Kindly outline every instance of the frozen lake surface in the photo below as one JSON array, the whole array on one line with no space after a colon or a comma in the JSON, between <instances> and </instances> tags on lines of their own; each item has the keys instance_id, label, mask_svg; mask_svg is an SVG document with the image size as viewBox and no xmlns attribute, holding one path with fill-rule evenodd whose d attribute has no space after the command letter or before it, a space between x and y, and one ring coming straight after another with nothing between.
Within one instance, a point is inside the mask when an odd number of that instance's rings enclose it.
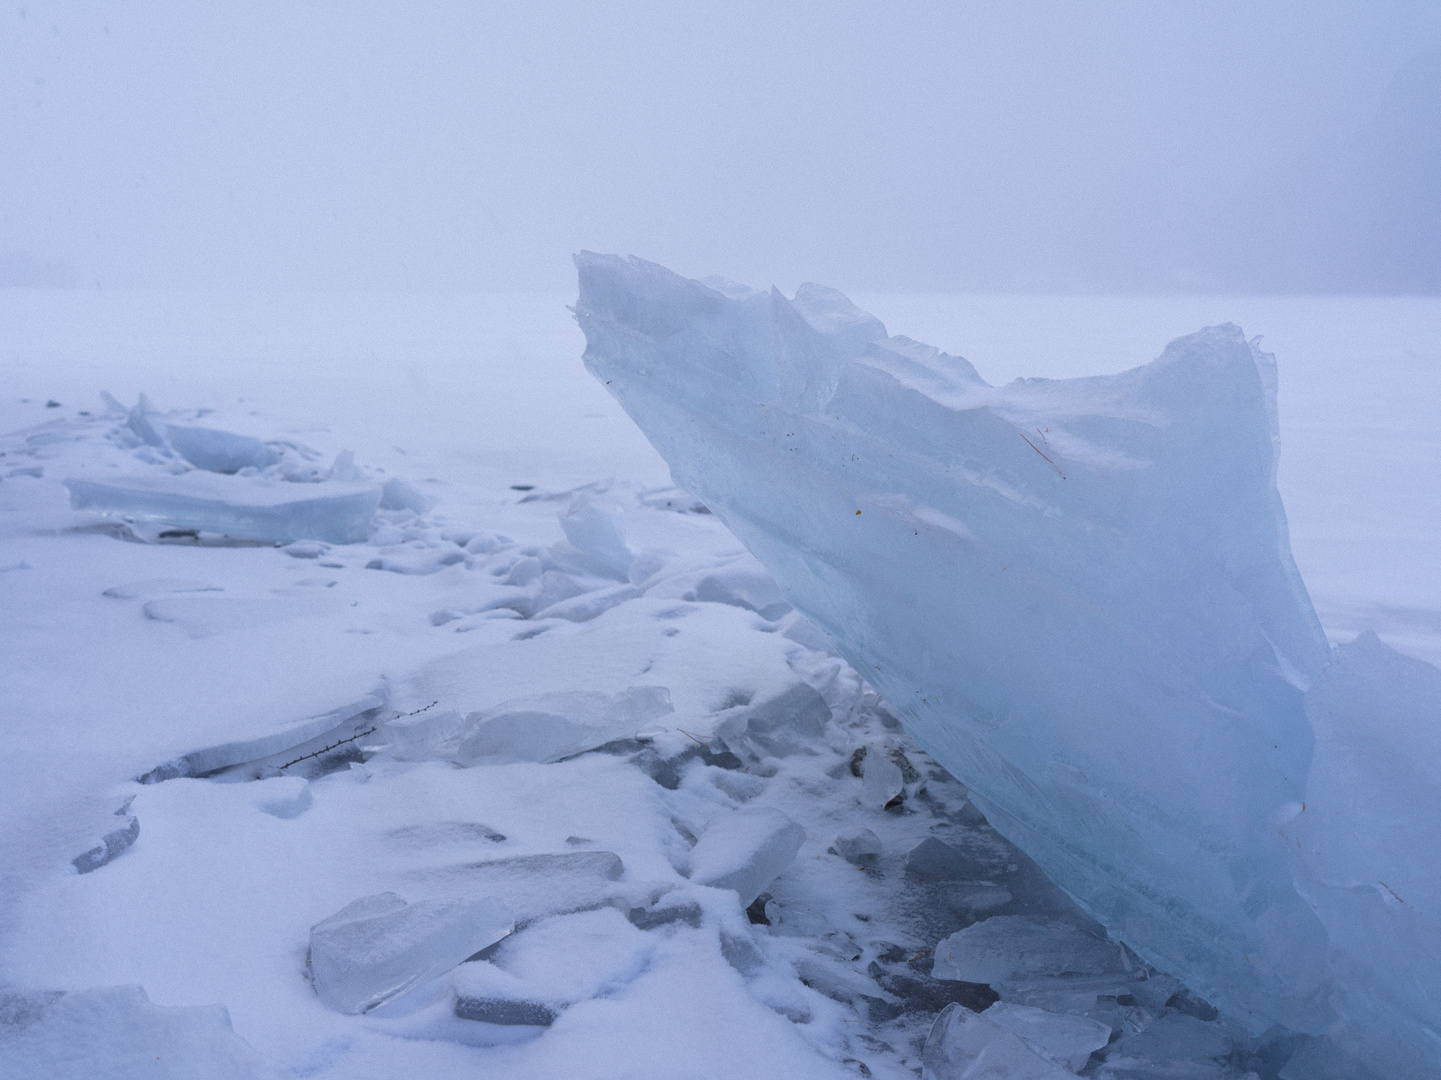
<instances>
[{"instance_id":1,"label":"frozen lake surface","mask_svg":"<svg viewBox=\"0 0 1441 1080\"><path fill-rule=\"evenodd\" d=\"M139 984L158 1007L224 1006L244 1045L227 1043L212 1014L154 1023L214 1072L348 1077L489 1070L511 1076L913 1074L931 1018L969 982L932 977L930 949L987 915L1033 920L1094 984L1054 986L1054 971L994 980L1007 1004L1087 1017L1135 1043L1085 1066L1090 1028L1070 1033L1064 1057L1093 1072L1191 1047L1216 1077L1275 1070L1277 1053L1214 1020L1120 950L1096 957L1065 936L1094 930L974 813L964 790L907 742L869 689L789 607L735 539L672 484L664 462L578 359L584 343L560 296L130 294L0 291L5 394L0 409L0 684L8 708L0 790L0 984L23 988L37 1015L23 1053L44 1054L45 1031L76 1023L33 994ZM1229 320L1276 355L1280 373L1281 483L1296 561L1333 643L1372 629L1401 652L1441 664L1441 303L1429 298L855 297L891 328L968 358L989 382L1116 372L1152 360L1172 338ZM112 435L128 421L99 398L103 389L129 407L143 391L172 424L210 427L281 445L323 473L346 450L335 484L403 479L430 509L383 508L381 529L364 544L213 545L205 535L119 537L92 513L70 509L63 480L166 470ZM404 899L373 931L428 973L446 936L405 929L453 896L499 896L520 928L492 956L416 985L360 1017L326 1008L304 977L311 927L358 900L390 893ZM147 1007L114 993L91 1004L100 1060ZM71 861L130 823L107 863L81 875ZM251 769L244 784L189 777L219 764ZM725 884L764 897L748 920ZM778 732L768 702L808 721ZM133 779L184 758L161 784ZM1063 991L1090 1002L1058 1008Z\"/></svg>"}]
</instances>

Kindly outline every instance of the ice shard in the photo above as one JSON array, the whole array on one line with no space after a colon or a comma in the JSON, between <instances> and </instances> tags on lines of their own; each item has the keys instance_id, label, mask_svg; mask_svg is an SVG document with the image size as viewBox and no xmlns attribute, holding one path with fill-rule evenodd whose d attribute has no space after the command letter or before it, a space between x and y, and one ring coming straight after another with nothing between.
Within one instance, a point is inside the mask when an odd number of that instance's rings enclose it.
<instances>
[{"instance_id":1,"label":"ice shard","mask_svg":"<svg viewBox=\"0 0 1441 1080\"><path fill-rule=\"evenodd\" d=\"M1232 326L1213 327L1171 343L1156 362L1117 375L1069 380L1024 379L991 388L966 361L896 336L832 291L806 286L791 301L777 291L718 290L641 261L582 253L577 317L588 341L585 359L669 463L676 483L700 497L779 580L787 596L893 704L916 740L967 785L992 824L1029 854L1115 936L1259 1032L1273 1023L1317 1035L1335 1021L1326 930L1294 885L1281 826L1302 802L1314 743L1303 697L1327 664L1328 647L1294 563L1275 479L1278 437L1275 362Z\"/></svg>"}]
</instances>

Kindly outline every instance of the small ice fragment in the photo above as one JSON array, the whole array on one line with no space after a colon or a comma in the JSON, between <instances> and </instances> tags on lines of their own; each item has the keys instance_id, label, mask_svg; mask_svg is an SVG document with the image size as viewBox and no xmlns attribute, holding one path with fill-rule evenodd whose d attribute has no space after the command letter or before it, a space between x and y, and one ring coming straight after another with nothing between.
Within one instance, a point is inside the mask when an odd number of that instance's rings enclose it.
<instances>
[{"instance_id":1,"label":"small ice fragment","mask_svg":"<svg viewBox=\"0 0 1441 1080\"><path fill-rule=\"evenodd\" d=\"M197 580L177 578L157 578L114 586L103 591L102 596L117 599L135 599L140 597L178 593L203 592L215 592L224 591L221 587Z\"/></svg>"},{"instance_id":2,"label":"small ice fragment","mask_svg":"<svg viewBox=\"0 0 1441 1080\"><path fill-rule=\"evenodd\" d=\"M836 641L799 613L794 611L781 618L778 629L782 636L816 652L838 655ZM899 723L888 726L897 728Z\"/></svg>"},{"instance_id":3,"label":"small ice fragment","mask_svg":"<svg viewBox=\"0 0 1441 1080\"><path fill-rule=\"evenodd\" d=\"M294 819L313 805L313 798L308 780L302 777L282 776L255 781L250 786L256 808L267 814L280 819Z\"/></svg>"},{"instance_id":4,"label":"small ice fragment","mask_svg":"<svg viewBox=\"0 0 1441 1080\"><path fill-rule=\"evenodd\" d=\"M280 549L293 558L308 559L316 559L328 552L329 546L323 543L311 540L293 542Z\"/></svg>"},{"instance_id":5,"label":"small ice fragment","mask_svg":"<svg viewBox=\"0 0 1441 1080\"><path fill-rule=\"evenodd\" d=\"M513 565L502 579L500 583L511 586L523 587L540 578L544 571L544 563L538 558L531 555L520 559Z\"/></svg>"},{"instance_id":6,"label":"small ice fragment","mask_svg":"<svg viewBox=\"0 0 1441 1080\"><path fill-rule=\"evenodd\" d=\"M933 837L928 837L908 853L906 859L906 873L908 877L921 881L973 881L986 878L995 868L994 864L977 859L964 850L947 844Z\"/></svg>"},{"instance_id":7,"label":"small ice fragment","mask_svg":"<svg viewBox=\"0 0 1441 1080\"><path fill-rule=\"evenodd\" d=\"M643 931L679 923L683 923L693 928L700 928L703 916L703 912L699 905L693 902L670 906L666 906L654 909L636 908L631 909L627 917L631 924Z\"/></svg>"},{"instance_id":8,"label":"small ice fragment","mask_svg":"<svg viewBox=\"0 0 1441 1080\"><path fill-rule=\"evenodd\" d=\"M559 618L574 622L586 622L627 601L640 595L640 588L627 584L600 589L560 601L536 612L535 619Z\"/></svg>"},{"instance_id":9,"label":"small ice fragment","mask_svg":"<svg viewBox=\"0 0 1441 1080\"><path fill-rule=\"evenodd\" d=\"M144 393L139 395L137 403L128 413L127 424L131 431L146 444L160 448L165 448L165 440L149 417L155 411Z\"/></svg>"},{"instance_id":10,"label":"small ice fragment","mask_svg":"<svg viewBox=\"0 0 1441 1080\"><path fill-rule=\"evenodd\" d=\"M1084 1068L1092 1052L1107 1046L1112 1030L1110 1026L1083 1016L1064 1015L1028 1006L997 1002L983 1012L986 1019L1017 1036L1031 1049L1047 1059L1077 1072Z\"/></svg>"},{"instance_id":11,"label":"small ice fragment","mask_svg":"<svg viewBox=\"0 0 1441 1080\"><path fill-rule=\"evenodd\" d=\"M424 514L434 507L435 500L425 495L404 479L397 477L390 477L383 485L380 508L390 510L410 510L418 514Z\"/></svg>"},{"instance_id":12,"label":"small ice fragment","mask_svg":"<svg viewBox=\"0 0 1441 1080\"><path fill-rule=\"evenodd\" d=\"M233 1030L225 1006L168 1007L152 1004L141 986L131 985L68 992L0 993L0 1074L8 1078L43 1078L49 1080L144 1077L148 1080L246 1080L254 1076L257 1063L251 1049Z\"/></svg>"},{"instance_id":13,"label":"small ice fragment","mask_svg":"<svg viewBox=\"0 0 1441 1080\"><path fill-rule=\"evenodd\" d=\"M545 854L469 863L416 872L412 876L427 886L470 895L486 895L498 898L522 920L596 907L613 901L619 892L615 882L624 874L624 863L615 853L607 851L587 851L561 854Z\"/></svg>"},{"instance_id":14,"label":"small ice fragment","mask_svg":"<svg viewBox=\"0 0 1441 1080\"><path fill-rule=\"evenodd\" d=\"M471 538L464 546L464 550L469 554L488 554L495 550L502 543L495 535L481 533Z\"/></svg>"},{"instance_id":15,"label":"small ice fragment","mask_svg":"<svg viewBox=\"0 0 1441 1080\"><path fill-rule=\"evenodd\" d=\"M751 936L732 933L722 926L720 933L720 942L722 955L729 965L744 977L749 977L758 973L765 965L765 960Z\"/></svg>"},{"instance_id":16,"label":"small ice fragment","mask_svg":"<svg viewBox=\"0 0 1441 1080\"><path fill-rule=\"evenodd\" d=\"M628 571L634 556L626 545L613 516L583 494L575 498L570 507L560 520L562 528L570 544L582 554L589 557L603 574L624 581L628 580Z\"/></svg>"},{"instance_id":17,"label":"small ice fragment","mask_svg":"<svg viewBox=\"0 0 1441 1080\"><path fill-rule=\"evenodd\" d=\"M430 899L408 904L396 893L385 893L359 899L310 929L310 967L318 996L328 1006L347 1015L365 1012L410 988L444 973L513 931L514 919L505 904L493 898Z\"/></svg>"},{"instance_id":18,"label":"small ice fragment","mask_svg":"<svg viewBox=\"0 0 1441 1080\"><path fill-rule=\"evenodd\" d=\"M775 621L792 610L775 580L755 559L747 558L704 577L695 588L695 600L722 603L755 611L768 621Z\"/></svg>"},{"instance_id":19,"label":"small ice fragment","mask_svg":"<svg viewBox=\"0 0 1441 1080\"><path fill-rule=\"evenodd\" d=\"M639 930L616 908L609 906L547 918L530 924L500 945L488 963L467 964L455 974L453 984L460 997L517 1000L544 1004L557 1013L570 1004L603 995L610 996L644 972L657 945L657 937Z\"/></svg>"},{"instance_id":20,"label":"small ice fragment","mask_svg":"<svg viewBox=\"0 0 1441 1080\"><path fill-rule=\"evenodd\" d=\"M509 1026L527 1026L546 1027L552 1024L558 1014L548 1006L534 1002L499 998L458 996L454 1008L454 1013L458 1018L486 1023Z\"/></svg>"},{"instance_id":21,"label":"small ice fragment","mask_svg":"<svg viewBox=\"0 0 1441 1080\"><path fill-rule=\"evenodd\" d=\"M205 427L189 427L169 425L166 430L170 446L195 468L231 475L244 467L265 468L276 462L276 454L259 440L252 437Z\"/></svg>"},{"instance_id":22,"label":"small ice fragment","mask_svg":"<svg viewBox=\"0 0 1441 1080\"><path fill-rule=\"evenodd\" d=\"M865 867L873 867L878 861L883 852L883 846L879 837L871 829L862 829L857 832L837 836L835 843L836 850L844 860L855 865Z\"/></svg>"},{"instance_id":23,"label":"small ice fragment","mask_svg":"<svg viewBox=\"0 0 1441 1080\"><path fill-rule=\"evenodd\" d=\"M89 873L112 861L131 846L139 836L140 828L138 818L131 816L125 826L108 833L102 839L101 844L74 858L72 862L79 874Z\"/></svg>"},{"instance_id":24,"label":"small ice fragment","mask_svg":"<svg viewBox=\"0 0 1441 1080\"><path fill-rule=\"evenodd\" d=\"M469 844L482 840L492 843L504 842L507 836L481 823L461 821L446 821L399 828L388 834L391 839L401 843L425 847L438 845Z\"/></svg>"},{"instance_id":25,"label":"small ice fragment","mask_svg":"<svg viewBox=\"0 0 1441 1080\"><path fill-rule=\"evenodd\" d=\"M1066 1080L1076 1075L1035 1052L1022 1039L987 1019L985 1013L976 1013L957 1003L952 1003L943 1010L933 1023L922 1053L922 1063L929 1080Z\"/></svg>"},{"instance_id":26,"label":"small ice fragment","mask_svg":"<svg viewBox=\"0 0 1441 1080\"><path fill-rule=\"evenodd\" d=\"M831 710L819 693L806 683L798 682L776 695L729 710L712 730L737 756L787 756L811 749L812 742L823 734L825 725L831 719Z\"/></svg>"},{"instance_id":27,"label":"small ice fragment","mask_svg":"<svg viewBox=\"0 0 1441 1080\"><path fill-rule=\"evenodd\" d=\"M446 759L465 765L510 763L519 761L552 762L631 735L644 726L674 711L666 687L640 686L612 695L589 692L558 692L513 699L493 708L461 717L454 712L400 718L387 726L396 756L406 760Z\"/></svg>"},{"instance_id":28,"label":"small ice fragment","mask_svg":"<svg viewBox=\"0 0 1441 1080\"><path fill-rule=\"evenodd\" d=\"M872 750L865 758L863 764L863 799L867 805L877 809L884 808L904 792L904 775L898 764L886 754Z\"/></svg>"},{"instance_id":29,"label":"small ice fragment","mask_svg":"<svg viewBox=\"0 0 1441 1080\"><path fill-rule=\"evenodd\" d=\"M1121 969L1118 946L1064 923L1021 916L994 916L949 936L937 945L932 973L934 978L991 984L1032 975L1097 974Z\"/></svg>"},{"instance_id":30,"label":"small ice fragment","mask_svg":"<svg viewBox=\"0 0 1441 1080\"><path fill-rule=\"evenodd\" d=\"M351 543L363 540L372 532L374 513L380 499L380 487L371 484L333 483L306 485L250 478L229 478L199 470L179 475L119 477L101 481L66 479L72 507L180 529L204 530L237 538L285 543L301 540Z\"/></svg>"},{"instance_id":31,"label":"small ice fragment","mask_svg":"<svg viewBox=\"0 0 1441 1080\"><path fill-rule=\"evenodd\" d=\"M325 476L325 480L333 482L351 483L363 481L366 477L354 461L354 453L350 450L343 450L337 454Z\"/></svg>"},{"instance_id":32,"label":"small ice fragment","mask_svg":"<svg viewBox=\"0 0 1441 1080\"><path fill-rule=\"evenodd\" d=\"M746 907L778 876L791 864L805 839L805 830L779 810L771 808L745 808L721 815L706 828L690 853L691 881L701 885L733 889L739 894L741 906Z\"/></svg>"},{"instance_id":33,"label":"small ice fragment","mask_svg":"<svg viewBox=\"0 0 1441 1080\"><path fill-rule=\"evenodd\" d=\"M977 915L992 911L1011 903L1013 895L1007 888L986 884L981 884L970 887L949 889L946 898L947 904L954 909L963 909Z\"/></svg>"},{"instance_id":34,"label":"small ice fragment","mask_svg":"<svg viewBox=\"0 0 1441 1080\"><path fill-rule=\"evenodd\" d=\"M1154 1021L1138 1034L1125 1036L1114 1045L1107 1056L1113 1058L1136 1058L1157 1061L1199 1061L1226 1058L1232 1051L1232 1041L1218 1024L1206 1022L1184 1013L1171 1013Z\"/></svg>"},{"instance_id":35,"label":"small ice fragment","mask_svg":"<svg viewBox=\"0 0 1441 1080\"><path fill-rule=\"evenodd\" d=\"M818 954L798 957L793 963L798 977L809 986L836 1000L849 1003L858 998L878 999L883 1001L898 1002L898 998L881 988L871 979L857 971Z\"/></svg>"}]
</instances>

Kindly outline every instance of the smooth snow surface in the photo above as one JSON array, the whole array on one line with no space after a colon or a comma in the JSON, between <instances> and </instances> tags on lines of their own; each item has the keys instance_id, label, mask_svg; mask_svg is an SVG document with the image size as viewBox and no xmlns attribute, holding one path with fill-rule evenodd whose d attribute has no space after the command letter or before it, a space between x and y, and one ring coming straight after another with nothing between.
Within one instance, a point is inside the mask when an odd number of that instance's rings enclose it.
<instances>
[{"instance_id":1,"label":"smooth snow surface","mask_svg":"<svg viewBox=\"0 0 1441 1080\"><path fill-rule=\"evenodd\" d=\"M955 1003L1032 1066L1124 1079L1361 1076L1346 1028L1319 1038L1259 1033L1114 941L989 824L964 787L902 731L889 705L695 493L675 486L662 459L577 359L583 342L560 297L0 293L7 395L0 403L0 684L6 706L0 808L0 1076L509 1077L915 1077L937 1016ZM876 309L962 342L985 374L1038 357L1050 375L1134 365L1179 330L1239 317L1281 356L1282 479L1299 561L1334 642L1367 628L1412 657L1441 657L1441 589L1432 570L1441 442L1433 426L1441 319L1412 301L887 298ZM1405 1035L1421 1017L1431 960L1388 945L1430 918L1430 834L1419 827L1367 843L1430 782L1420 753L1380 792L1372 780L1425 716L1423 670L1362 641L1355 664L1321 675L1303 703L1318 744L1300 815L1279 826L1356 994L1334 1005L1351 1024ZM351 484L380 494L362 541L248 539L117 509L74 509L64 480L137 477L311 496ZM391 893L422 914L497 900L517 929L455 965L463 926L377 936L408 989L359 1015L329 1008L306 973L312 928L359 900ZM1398 688L1391 726L1371 757L1353 752L1350 717L1378 679ZM875 323L818 287L800 297L807 318L857 343ZM902 374L939 363L940 388L974 385L969 366L896 341L885 362ZM696 880L709 847L750 883L776 871L744 909L739 888ZM944 977L965 956L990 964L991 984ZM1375 887L1370 860L1399 862L1408 875ZM804 833L793 860L771 841Z\"/></svg>"},{"instance_id":2,"label":"smooth snow surface","mask_svg":"<svg viewBox=\"0 0 1441 1080\"><path fill-rule=\"evenodd\" d=\"M1279 437L1276 362L1230 324L1174 340L1157 361L1116 375L988 386L966 361L895 336L832 290L719 291L639 260L581 254L578 318L587 338L586 362L651 438L682 485L696 492L777 577L788 597L898 709L911 735L969 787L988 820L1026 852L1111 933L1260 1033L1275 1025L1319 1036L1347 1013L1361 1042L1411 1075L1441 1066L1441 1011L1414 998L1413 1023L1359 1021L1373 993L1329 957L1326 921L1294 884L1288 823L1313 793L1345 798L1325 774L1308 775L1315 738L1302 699L1327 667L1330 649L1293 561L1276 479ZM1411 808L1375 818L1378 829L1407 831L1434 817L1441 783L1416 773ZM1435 939L1435 929L1372 914L1364 921L1390 952ZM1351 731L1367 730L1390 707L1380 691L1352 702ZM1395 877L1411 859L1406 850L1371 871ZM1438 722L1425 703L1412 725ZM1404 764L1399 746L1379 756Z\"/></svg>"}]
</instances>

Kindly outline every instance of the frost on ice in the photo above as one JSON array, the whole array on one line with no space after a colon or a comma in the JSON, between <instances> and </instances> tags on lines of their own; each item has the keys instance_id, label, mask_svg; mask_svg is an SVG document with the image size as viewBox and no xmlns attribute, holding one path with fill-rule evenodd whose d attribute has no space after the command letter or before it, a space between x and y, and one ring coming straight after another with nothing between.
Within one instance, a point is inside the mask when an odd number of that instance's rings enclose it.
<instances>
[{"instance_id":1,"label":"frost on ice","mask_svg":"<svg viewBox=\"0 0 1441 1080\"><path fill-rule=\"evenodd\" d=\"M1432 871L1410 870L1434 827L1438 779L1391 742L1346 765L1335 748L1381 721L1385 695L1367 688L1306 700L1306 689L1344 680L1345 656L1324 680L1330 652L1294 564L1275 478L1278 436L1275 361L1230 325L1174 340L1156 362L1113 376L988 386L966 361L896 336L833 291L806 285L793 298L736 286L714 289L639 260L581 254L578 318L587 339L586 360L670 464L676 482L702 499L773 573L787 597L899 711L910 734L966 785L986 816L1115 936L1259 1032L1274 1024L1317 1035L1348 1019L1374 1055L1412 1076L1419 1062L1437 1063L1441 1011L1422 983L1437 941ZM1301 807L1339 807L1363 792L1361 817L1349 823ZM1392 765L1404 776L1404 794L1370 795ZM1413 893L1377 886L1384 872L1419 882ZM895 784L883 768L871 783L873 801ZM1415 722L1435 731L1436 709L1417 704Z\"/></svg>"}]
</instances>

